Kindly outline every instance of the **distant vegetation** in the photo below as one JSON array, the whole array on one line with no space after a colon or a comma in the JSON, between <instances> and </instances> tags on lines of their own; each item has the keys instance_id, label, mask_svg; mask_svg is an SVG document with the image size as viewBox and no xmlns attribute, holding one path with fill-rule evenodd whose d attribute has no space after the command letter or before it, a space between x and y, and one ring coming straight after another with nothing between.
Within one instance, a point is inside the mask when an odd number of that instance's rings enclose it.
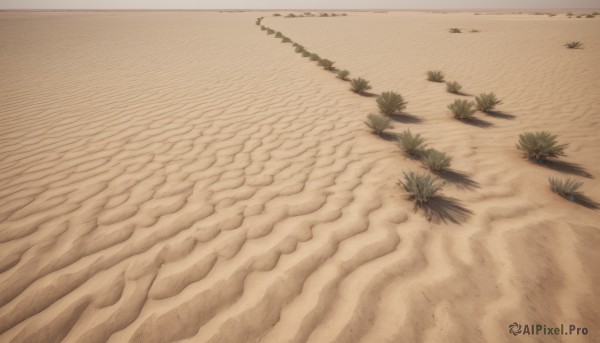
<instances>
[{"instance_id":1,"label":"distant vegetation","mask_svg":"<svg viewBox=\"0 0 600 343\"><path fill-rule=\"evenodd\" d=\"M467 120L473 117L476 109L472 109L474 105L472 101L456 99L452 104L448 105L448 107L455 118L462 121Z\"/></svg>"},{"instance_id":2,"label":"distant vegetation","mask_svg":"<svg viewBox=\"0 0 600 343\"><path fill-rule=\"evenodd\" d=\"M312 53L309 58L312 61L320 61L321 59L319 55L315 53Z\"/></svg>"},{"instance_id":3,"label":"distant vegetation","mask_svg":"<svg viewBox=\"0 0 600 343\"><path fill-rule=\"evenodd\" d=\"M444 82L444 74L440 71L428 71L427 74L428 75L427 78L429 81L436 82Z\"/></svg>"},{"instance_id":4,"label":"distant vegetation","mask_svg":"<svg viewBox=\"0 0 600 343\"><path fill-rule=\"evenodd\" d=\"M337 73L337 77L343 80L347 80L350 73L348 70L339 70Z\"/></svg>"},{"instance_id":5,"label":"distant vegetation","mask_svg":"<svg viewBox=\"0 0 600 343\"><path fill-rule=\"evenodd\" d=\"M449 31L451 33L462 33L461 29L457 28L450 28Z\"/></svg>"},{"instance_id":6,"label":"distant vegetation","mask_svg":"<svg viewBox=\"0 0 600 343\"><path fill-rule=\"evenodd\" d=\"M379 115L369 114L365 123L372 131L375 135L381 136L386 129L392 128L391 120L389 118L385 117Z\"/></svg>"},{"instance_id":7,"label":"distant vegetation","mask_svg":"<svg viewBox=\"0 0 600 343\"><path fill-rule=\"evenodd\" d=\"M568 144L558 144L557 139L556 141L557 136L545 131L539 131L537 132L527 132L520 134L517 149L522 151L524 156L529 159L537 162L541 162L553 157L565 156L564 150L568 147Z\"/></svg>"},{"instance_id":8,"label":"distant vegetation","mask_svg":"<svg viewBox=\"0 0 600 343\"><path fill-rule=\"evenodd\" d=\"M404 172L404 180L399 180L396 184L402 187L409 195L411 199L415 200L418 204L426 203L433 197L443 188L444 184L439 182L438 179L430 174L422 174L410 171L408 174Z\"/></svg>"},{"instance_id":9,"label":"distant vegetation","mask_svg":"<svg viewBox=\"0 0 600 343\"><path fill-rule=\"evenodd\" d=\"M276 14L273 14L273 16L278 17L282 15L278 13L274 13Z\"/></svg>"},{"instance_id":10,"label":"distant vegetation","mask_svg":"<svg viewBox=\"0 0 600 343\"><path fill-rule=\"evenodd\" d=\"M323 67L327 70L333 70L333 64L336 63L327 59L322 59L319 61L319 65Z\"/></svg>"},{"instance_id":11,"label":"distant vegetation","mask_svg":"<svg viewBox=\"0 0 600 343\"><path fill-rule=\"evenodd\" d=\"M364 79L359 77L360 78L355 78L351 80L351 90L356 93L361 94L372 88L367 80Z\"/></svg>"},{"instance_id":12,"label":"distant vegetation","mask_svg":"<svg viewBox=\"0 0 600 343\"><path fill-rule=\"evenodd\" d=\"M584 44L578 41L572 41L574 42L569 42L563 45L565 46L569 49L578 49L582 47L583 45Z\"/></svg>"}]
</instances>

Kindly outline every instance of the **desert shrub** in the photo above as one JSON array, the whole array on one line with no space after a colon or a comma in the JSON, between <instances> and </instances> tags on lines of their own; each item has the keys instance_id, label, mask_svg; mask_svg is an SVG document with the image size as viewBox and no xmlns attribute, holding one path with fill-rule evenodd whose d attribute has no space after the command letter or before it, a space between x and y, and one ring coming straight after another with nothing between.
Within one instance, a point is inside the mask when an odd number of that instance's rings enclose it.
<instances>
[{"instance_id":1,"label":"desert shrub","mask_svg":"<svg viewBox=\"0 0 600 343\"><path fill-rule=\"evenodd\" d=\"M434 172L439 172L448 169L450 166L453 158L452 156L434 149L428 149L423 153L422 163L430 170Z\"/></svg>"},{"instance_id":2,"label":"desert shrub","mask_svg":"<svg viewBox=\"0 0 600 343\"><path fill-rule=\"evenodd\" d=\"M550 177L549 180L550 189L555 193L559 194L559 195L572 201L575 201L580 194L579 189L583 184L583 182L572 178L561 179Z\"/></svg>"},{"instance_id":3,"label":"desert shrub","mask_svg":"<svg viewBox=\"0 0 600 343\"><path fill-rule=\"evenodd\" d=\"M287 37L283 37L281 42L284 43L292 42L291 41L291 39Z\"/></svg>"},{"instance_id":4,"label":"desert shrub","mask_svg":"<svg viewBox=\"0 0 600 343\"><path fill-rule=\"evenodd\" d=\"M293 18L297 17L293 14L291 13L287 15L286 18Z\"/></svg>"},{"instance_id":5,"label":"desert shrub","mask_svg":"<svg viewBox=\"0 0 600 343\"><path fill-rule=\"evenodd\" d=\"M444 80L444 76L443 72L439 71L428 71L427 74L427 78L429 81L436 82L443 82Z\"/></svg>"},{"instance_id":6,"label":"desert shrub","mask_svg":"<svg viewBox=\"0 0 600 343\"><path fill-rule=\"evenodd\" d=\"M482 32L478 29L471 29L470 32L473 33L477 33Z\"/></svg>"},{"instance_id":7,"label":"desert shrub","mask_svg":"<svg viewBox=\"0 0 600 343\"><path fill-rule=\"evenodd\" d=\"M276 14L273 14L273 16L277 17L282 15L278 13L274 13Z\"/></svg>"},{"instance_id":8,"label":"desert shrub","mask_svg":"<svg viewBox=\"0 0 600 343\"><path fill-rule=\"evenodd\" d=\"M600 12L595 11L595 12L592 13L592 15L600 15Z\"/></svg>"},{"instance_id":9,"label":"desert shrub","mask_svg":"<svg viewBox=\"0 0 600 343\"><path fill-rule=\"evenodd\" d=\"M347 14L345 13L340 14L343 16L347 16Z\"/></svg>"},{"instance_id":10,"label":"desert shrub","mask_svg":"<svg viewBox=\"0 0 600 343\"><path fill-rule=\"evenodd\" d=\"M308 16L312 16L313 14L310 12L304 12L304 15Z\"/></svg>"},{"instance_id":11,"label":"desert shrub","mask_svg":"<svg viewBox=\"0 0 600 343\"><path fill-rule=\"evenodd\" d=\"M502 101L496 98L496 95L492 92L490 93L483 93L478 96L475 98L476 102L476 108L482 112L486 112L490 111L494 109L496 105L498 105L502 103Z\"/></svg>"},{"instance_id":12,"label":"desert shrub","mask_svg":"<svg viewBox=\"0 0 600 343\"><path fill-rule=\"evenodd\" d=\"M276 31L275 38L282 38L284 37L282 33L278 31L277 33Z\"/></svg>"},{"instance_id":13,"label":"desert shrub","mask_svg":"<svg viewBox=\"0 0 600 343\"><path fill-rule=\"evenodd\" d=\"M333 70L333 64L336 63L327 59L323 59L319 61L319 65L324 67L327 70Z\"/></svg>"},{"instance_id":14,"label":"desert shrub","mask_svg":"<svg viewBox=\"0 0 600 343\"><path fill-rule=\"evenodd\" d=\"M387 129L392 128L391 120L389 118L385 117L379 115L369 114L365 123L372 131L375 134L381 136L382 133Z\"/></svg>"},{"instance_id":15,"label":"desert shrub","mask_svg":"<svg viewBox=\"0 0 600 343\"><path fill-rule=\"evenodd\" d=\"M309 58L312 61L320 61L321 59L319 55L315 53L312 53Z\"/></svg>"},{"instance_id":16,"label":"desert shrub","mask_svg":"<svg viewBox=\"0 0 600 343\"><path fill-rule=\"evenodd\" d=\"M413 135L409 129L408 129L397 135L398 145L401 150L406 154L412 157L420 157L421 154L426 146L424 137L423 139L420 134Z\"/></svg>"},{"instance_id":17,"label":"desert shrub","mask_svg":"<svg viewBox=\"0 0 600 343\"><path fill-rule=\"evenodd\" d=\"M328 17L329 16L328 13L320 13L320 15L318 16L323 17Z\"/></svg>"},{"instance_id":18,"label":"desert shrub","mask_svg":"<svg viewBox=\"0 0 600 343\"><path fill-rule=\"evenodd\" d=\"M300 53L305 51L303 46L299 45L297 45L295 49L296 54L297 53Z\"/></svg>"},{"instance_id":19,"label":"desert shrub","mask_svg":"<svg viewBox=\"0 0 600 343\"><path fill-rule=\"evenodd\" d=\"M568 144L558 144L557 139L556 141L557 136L545 131L539 131L537 132L526 132L519 135L519 141L517 145L517 149L522 151L524 156L531 160L538 161L543 161L551 157L565 156L564 150L568 147Z\"/></svg>"},{"instance_id":20,"label":"desert shrub","mask_svg":"<svg viewBox=\"0 0 600 343\"><path fill-rule=\"evenodd\" d=\"M581 18L583 16L579 15L577 16L575 17L577 18Z\"/></svg>"},{"instance_id":21,"label":"desert shrub","mask_svg":"<svg viewBox=\"0 0 600 343\"><path fill-rule=\"evenodd\" d=\"M432 174L422 174L414 172L409 172L408 174L404 172L404 180L398 180L397 185L402 187L409 195L413 199L418 203L426 203L433 197L443 188L444 184L440 182Z\"/></svg>"},{"instance_id":22,"label":"desert shrub","mask_svg":"<svg viewBox=\"0 0 600 343\"><path fill-rule=\"evenodd\" d=\"M569 49L578 49L582 47L583 43L582 43L578 41L572 41L574 42L569 42L563 45L565 46Z\"/></svg>"},{"instance_id":23,"label":"desert shrub","mask_svg":"<svg viewBox=\"0 0 600 343\"><path fill-rule=\"evenodd\" d=\"M372 87L370 86L368 81L364 79L359 77L351 80L351 90L356 93L360 94L366 91L371 89Z\"/></svg>"},{"instance_id":24,"label":"desert shrub","mask_svg":"<svg viewBox=\"0 0 600 343\"><path fill-rule=\"evenodd\" d=\"M595 18L595 16L593 15L589 14L584 17L588 18Z\"/></svg>"},{"instance_id":25,"label":"desert shrub","mask_svg":"<svg viewBox=\"0 0 600 343\"><path fill-rule=\"evenodd\" d=\"M267 32L268 35L274 34L276 32L272 29L268 29Z\"/></svg>"},{"instance_id":26,"label":"desert shrub","mask_svg":"<svg viewBox=\"0 0 600 343\"><path fill-rule=\"evenodd\" d=\"M449 31L451 33L461 33L462 31L458 28L450 28Z\"/></svg>"},{"instance_id":27,"label":"desert shrub","mask_svg":"<svg viewBox=\"0 0 600 343\"><path fill-rule=\"evenodd\" d=\"M406 108L407 103L400 94L393 92L383 92L377 97L376 101L379 108L380 112L388 116L390 116L396 112L400 112Z\"/></svg>"},{"instance_id":28,"label":"desert shrub","mask_svg":"<svg viewBox=\"0 0 600 343\"><path fill-rule=\"evenodd\" d=\"M465 120L470 118L474 116L475 111L473 102L465 100L456 99L452 104L448 105L448 107L455 118L461 120Z\"/></svg>"},{"instance_id":29,"label":"desert shrub","mask_svg":"<svg viewBox=\"0 0 600 343\"><path fill-rule=\"evenodd\" d=\"M459 94L462 87L458 82L454 81L449 81L451 82L446 82L446 88L447 92L455 94Z\"/></svg>"},{"instance_id":30,"label":"desert shrub","mask_svg":"<svg viewBox=\"0 0 600 343\"><path fill-rule=\"evenodd\" d=\"M308 57L312 54L308 51L304 50L302 54L303 57Z\"/></svg>"},{"instance_id":31,"label":"desert shrub","mask_svg":"<svg viewBox=\"0 0 600 343\"><path fill-rule=\"evenodd\" d=\"M339 70L337 73L337 77L343 80L347 80L347 79L350 74L351 73L347 70Z\"/></svg>"},{"instance_id":32,"label":"desert shrub","mask_svg":"<svg viewBox=\"0 0 600 343\"><path fill-rule=\"evenodd\" d=\"M261 25L261 30L264 31L268 29L263 25Z\"/></svg>"},{"instance_id":33,"label":"desert shrub","mask_svg":"<svg viewBox=\"0 0 600 343\"><path fill-rule=\"evenodd\" d=\"M260 25L263 18L264 17L260 17L256 19L256 24L257 26Z\"/></svg>"}]
</instances>

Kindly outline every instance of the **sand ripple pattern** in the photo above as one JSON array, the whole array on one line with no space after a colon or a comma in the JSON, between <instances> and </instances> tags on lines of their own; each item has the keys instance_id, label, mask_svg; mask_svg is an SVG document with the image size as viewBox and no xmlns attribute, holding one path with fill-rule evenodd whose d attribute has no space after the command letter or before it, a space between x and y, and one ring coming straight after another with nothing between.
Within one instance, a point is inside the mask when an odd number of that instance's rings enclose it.
<instances>
[{"instance_id":1,"label":"sand ripple pattern","mask_svg":"<svg viewBox=\"0 0 600 343\"><path fill-rule=\"evenodd\" d=\"M191 13L0 13L0 37L0 135L0 341L15 342L418 342L511 341L507 328L512 321L581 324L598 334L600 295L598 213L557 199L540 186L554 171L532 167L515 155L513 141L519 130L549 126L572 144L568 161L585 166L589 196L600 198L595 179L600 171L589 159L599 156L598 113L599 48L591 45L574 57L561 49L554 59L531 62L544 73L537 80L521 73L532 68L507 59L502 47L516 37L538 37L556 26L521 25L522 32L510 31L520 19L457 17L481 28L482 34L438 39L464 38L489 46L484 49L424 44L452 21L438 14L392 14L356 13L344 18L264 19L270 25L373 83L376 91L399 90L409 101L409 111L422 121L395 124L398 131L407 127L422 133L436 146L456 156L457 173L444 194L451 205L432 222L415 210L394 185L402 170L419 168L414 161L403 158L393 144L373 138L361 123L367 113L375 111L373 99L352 95L347 86L255 27L256 13ZM424 80L421 73L436 68L459 77L468 92L496 90L515 119L488 118L495 126L485 129L452 122L443 112L451 96ZM584 41L598 41L598 24L586 21L569 30L585 32ZM541 58L547 43L538 43L519 58ZM431 23L420 29L410 29L411 20ZM491 33L500 41L478 41ZM497 56L485 56L485 51L501 51ZM408 39L421 31L422 39ZM392 26L395 35L383 34Z\"/></svg>"}]
</instances>

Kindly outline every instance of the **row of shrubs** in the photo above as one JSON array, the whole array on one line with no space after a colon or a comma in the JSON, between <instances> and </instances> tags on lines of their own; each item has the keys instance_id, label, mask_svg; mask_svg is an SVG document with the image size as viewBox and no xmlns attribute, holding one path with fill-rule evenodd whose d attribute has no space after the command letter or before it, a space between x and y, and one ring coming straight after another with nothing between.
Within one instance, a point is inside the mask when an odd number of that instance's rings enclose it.
<instances>
[{"instance_id":1,"label":"row of shrubs","mask_svg":"<svg viewBox=\"0 0 600 343\"><path fill-rule=\"evenodd\" d=\"M451 33L462 33L462 30L459 28L450 28L449 31ZM478 29L472 29L468 32L475 33L482 32Z\"/></svg>"},{"instance_id":2,"label":"row of shrubs","mask_svg":"<svg viewBox=\"0 0 600 343\"><path fill-rule=\"evenodd\" d=\"M343 16L347 16L347 14L345 13L338 14L334 13L319 13L318 15L311 12L305 12L302 14L296 14L290 13L284 17L287 18L291 18L312 17L330 17ZM276 17L281 17L282 15L278 13L276 13L272 15Z\"/></svg>"},{"instance_id":3,"label":"row of shrubs","mask_svg":"<svg viewBox=\"0 0 600 343\"><path fill-rule=\"evenodd\" d=\"M578 41L574 41L572 42L568 42L565 44L563 45L570 49L577 49L582 47L583 43L582 43ZM462 33L462 30L459 28L450 28L449 31L451 33ZM476 29L472 29L468 32L475 33L481 32L480 30Z\"/></svg>"}]
</instances>

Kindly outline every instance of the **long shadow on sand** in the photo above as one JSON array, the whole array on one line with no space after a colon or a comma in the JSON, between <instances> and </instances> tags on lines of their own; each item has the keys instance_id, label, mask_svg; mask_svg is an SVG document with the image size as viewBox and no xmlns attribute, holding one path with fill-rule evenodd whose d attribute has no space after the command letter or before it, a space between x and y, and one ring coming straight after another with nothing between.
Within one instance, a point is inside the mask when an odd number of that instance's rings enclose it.
<instances>
[{"instance_id":1,"label":"long shadow on sand","mask_svg":"<svg viewBox=\"0 0 600 343\"><path fill-rule=\"evenodd\" d=\"M423 122L423 120L419 117L415 115L408 113L402 113L400 114L394 114L390 116L391 119L397 122L403 123L406 124L418 124Z\"/></svg>"},{"instance_id":2,"label":"long shadow on sand","mask_svg":"<svg viewBox=\"0 0 600 343\"><path fill-rule=\"evenodd\" d=\"M574 202L575 202L580 205L590 209L596 210L600 209L600 204L599 204L590 198L580 193L575 196Z\"/></svg>"},{"instance_id":3,"label":"long shadow on sand","mask_svg":"<svg viewBox=\"0 0 600 343\"><path fill-rule=\"evenodd\" d=\"M414 211L423 210L424 214L428 221L436 223L443 223L445 224L449 222L457 224L464 223L472 216L473 212L462 205L460 201L456 199L444 196L435 196L428 201L427 203L416 206Z\"/></svg>"},{"instance_id":4,"label":"long shadow on sand","mask_svg":"<svg viewBox=\"0 0 600 343\"><path fill-rule=\"evenodd\" d=\"M558 160L548 160L548 161L536 164L559 172L565 174L570 174L579 176L594 179L593 175L586 171L581 165L574 163L567 162Z\"/></svg>"},{"instance_id":5,"label":"long shadow on sand","mask_svg":"<svg viewBox=\"0 0 600 343\"><path fill-rule=\"evenodd\" d=\"M470 118L463 120L463 122L469 125L470 125L481 128L489 128L494 126L494 124L493 123L477 118L474 117Z\"/></svg>"},{"instance_id":6,"label":"long shadow on sand","mask_svg":"<svg viewBox=\"0 0 600 343\"><path fill-rule=\"evenodd\" d=\"M499 111L489 111L484 113L486 114L486 115L494 118L512 120L516 118L516 116L511 114L510 114Z\"/></svg>"},{"instance_id":7,"label":"long shadow on sand","mask_svg":"<svg viewBox=\"0 0 600 343\"><path fill-rule=\"evenodd\" d=\"M473 190L481 187L480 186L479 183L473 180L466 174L458 171L451 170L448 170L441 172L435 174L438 176L446 182L454 184L458 189L463 190Z\"/></svg>"}]
</instances>

